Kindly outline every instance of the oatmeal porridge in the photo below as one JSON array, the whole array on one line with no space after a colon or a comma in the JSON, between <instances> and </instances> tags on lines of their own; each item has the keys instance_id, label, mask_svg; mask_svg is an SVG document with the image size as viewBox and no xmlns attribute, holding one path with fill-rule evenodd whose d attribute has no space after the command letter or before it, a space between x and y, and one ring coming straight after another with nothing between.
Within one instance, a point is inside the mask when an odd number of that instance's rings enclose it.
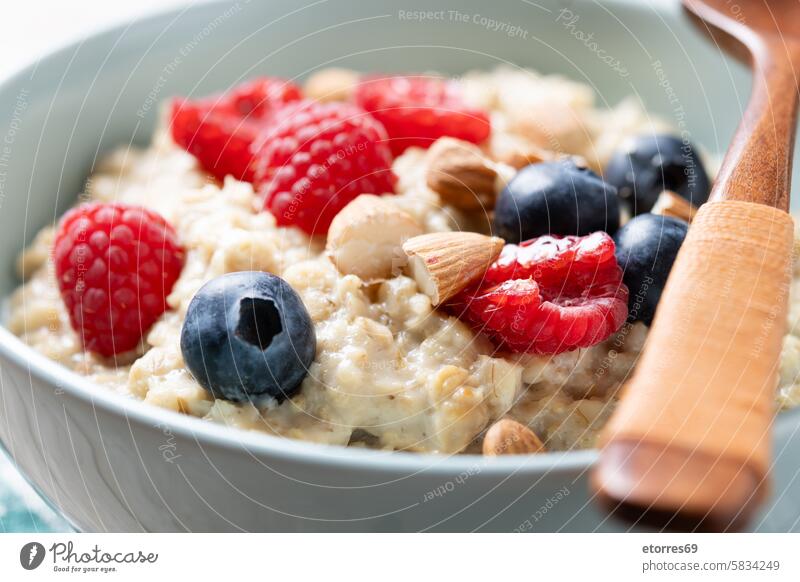
<instances>
[{"instance_id":1,"label":"oatmeal porridge","mask_svg":"<svg viewBox=\"0 0 800 582\"><path fill-rule=\"evenodd\" d=\"M682 184L627 184L615 169L620 156L635 166L654 138L660 148L673 148L668 126L655 121L630 99L611 109L597 108L590 88L563 78L510 69L466 74L458 84L437 78L416 78L364 79L349 71L323 71L301 88L272 79L253 82L216 98L174 101L149 147L120 149L108 155L88 179L80 201L92 208L145 208L150 225L164 222L171 235L157 235L160 261L175 242L176 269L155 276L166 302L145 325L142 313L153 299L123 302L124 289L90 296L94 262L75 284L73 271L75 238L63 224L43 229L18 259L21 285L9 300L8 328L30 346L106 389L160 407L235 427L321 443L437 453L479 452L486 431L501 419L517 421L533 433L544 451L592 447L644 343L657 296L620 266L627 225L668 222L676 253L692 209L707 199L708 180L694 149L688 152L702 174L691 189ZM271 388L222 387L218 369L200 371L192 364L196 348L204 349L206 367L215 367L212 346L196 344L215 304L232 293L230 285L214 296L211 283L230 281L241 272L272 289L280 283L281 298L296 293L301 301L291 314L269 315L282 301L248 297L251 316L224 340L240 380L246 373L237 345L257 343L261 360L280 347L279 335L304 334L311 350L303 357L296 345L270 363ZM800 335L794 335L800 302L792 305L777 394L780 408L799 405ZM120 301L139 318L139 334L113 334L89 316L111 308ZM90 254L114 245L118 231L97 229L85 243ZM424 117L424 105L409 101L422 90L440 96L443 113ZM209 128L237 115L245 119L220 147ZM317 135L300 133L311 122L334 135L321 146ZM73 218L90 229L102 224L101 211ZM581 225L576 229L574 194L563 194L565 182L578 190ZM543 188L551 193L545 218L534 194ZM229 154L240 141L248 143L246 161ZM136 280L140 294L152 263L144 262ZM320 162L314 156L335 141L336 151ZM266 319L278 329L262 341ZM113 287L112 267L99 278ZM260 123L258 137L250 137L252 119ZM553 264L568 255L568 269ZM127 319L111 317L117 328ZM367 177L346 175L360 169ZM258 340L245 337L252 327Z\"/></svg>"}]
</instances>

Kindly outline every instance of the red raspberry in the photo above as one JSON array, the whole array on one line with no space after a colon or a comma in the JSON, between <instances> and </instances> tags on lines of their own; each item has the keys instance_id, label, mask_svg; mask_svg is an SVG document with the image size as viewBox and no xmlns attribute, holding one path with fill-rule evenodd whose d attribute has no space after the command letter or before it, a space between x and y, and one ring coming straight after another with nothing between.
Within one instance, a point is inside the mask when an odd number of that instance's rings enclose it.
<instances>
[{"instance_id":1,"label":"red raspberry","mask_svg":"<svg viewBox=\"0 0 800 582\"><path fill-rule=\"evenodd\" d=\"M196 157L202 168L221 180L227 175L231 175L237 179L251 181L250 165L252 157L250 148L260 129L258 124L242 118L227 111L216 111L205 102L194 102L175 98L171 105L171 131L173 139L177 144Z\"/></svg>"},{"instance_id":2,"label":"red raspberry","mask_svg":"<svg viewBox=\"0 0 800 582\"><path fill-rule=\"evenodd\" d=\"M280 78L259 78L241 85L218 97L211 97L198 100L174 99L171 105L170 120L170 130L174 141L196 157L203 168L221 181L228 174L240 180L252 181L251 163L252 159L251 146L256 137L270 125L274 111L286 103L300 99L300 90L293 84Z\"/></svg>"},{"instance_id":3,"label":"red raspberry","mask_svg":"<svg viewBox=\"0 0 800 582\"><path fill-rule=\"evenodd\" d=\"M72 326L80 336L85 350L107 357L137 348L139 340L167 308L166 299L181 271L184 260L184 251L178 243L174 229L158 214L143 208L119 203L92 203L70 210L60 221L54 244L55 272L62 298L67 308Z\"/></svg>"},{"instance_id":4,"label":"red raspberry","mask_svg":"<svg viewBox=\"0 0 800 582\"><path fill-rule=\"evenodd\" d=\"M392 171L392 155L386 143L387 137L382 125L356 106L344 103L323 103L305 101L288 105L277 113L274 126L254 144L255 157L254 164L255 183L264 195L264 205L276 218L278 225L296 225L309 234L325 234L336 214L353 199L363 193L382 194L394 191L396 177Z\"/></svg>"},{"instance_id":5,"label":"red raspberry","mask_svg":"<svg viewBox=\"0 0 800 582\"><path fill-rule=\"evenodd\" d=\"M290 81L278 78L266 77L261 77L241 84L235 87L223 96L223 100L229 102L238 114L244 117L250 116L261 118L270 115L279 107L287 103L300 100L302 95L299 87Z\"/></svg>"},{"instance_id":6,"label":"red raspberry","mask_svg":"<svg viewBox=\"0 0 800 582\"><path fill-rule=\"evenodd\" d=\"M455 81L428 77L391 76L368 78L359 84L355 92L355 102L383 124L391 140L390 145L395 156L411 146L428 147L440 137L448 136L479 144L488 138L491 130L490 120L486 112L466 105L463 101L459 85Z\"/></svg>"},{"instance_id":7,"label":"red raspberry","mask_svg":"<svg viewBox=\"0 0 800 582\"><path fill-rule=\"evenodd\" d=\"M546 235L523 242L519 245L507 244L496 261L487 271L485 278L487 282L499 283L511 279L523 279L532 278L541 286L549 288L574 287L583 287L605 281L604 277L610 277L612 282L621 280L621 272L615 259L615 245L612 238L604 232L596 232L586 236L552 236Z\"/></svg>"},{"instance_id":8,"label":"red raspberry","mask_svg":"<svg viewBox=\"0 0 800 582\"><path fill-rule=\"evenodd\" d=\"M497 260L488 270L480 285L464 291L449 306L480 331L487 333L499 346L518 352L553 354L596 344L606 339L623 325L628 315L628 290L622 283L622 274L614 255L614 242L605 232L599 232L583 237L572 236L562 237L544 236L516 245L507 245Z\"/></svg>"}]
</instances>

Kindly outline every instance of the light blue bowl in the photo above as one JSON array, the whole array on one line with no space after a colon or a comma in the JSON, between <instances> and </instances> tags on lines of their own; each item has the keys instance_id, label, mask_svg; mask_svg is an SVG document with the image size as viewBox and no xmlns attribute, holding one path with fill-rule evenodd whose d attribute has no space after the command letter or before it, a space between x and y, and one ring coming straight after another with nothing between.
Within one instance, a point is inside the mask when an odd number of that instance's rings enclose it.
<instances>
[{"instance_id":1,"label":"light blue bowl","mask_svg":"<svg viewBox=\"0 0 800 582\"><path fill-rule=\"evenodd\" d=\"M366 71L416 71L433 69L458 74L465 70L507 64L560 73L594 86L602 106L631 93L713 153L725 150L749 93L746 73L695 32L676 5L629 2L575 2L567 15L553 0L500 2L417 0L398 9L392 2L322 1L302 6L288 0L199 4L108 30L59 50L0 83L0 293L6 295L18 284L13 271L15 256L41 227L54 221L74 201L87 175L102 156L121 144L146 144L155 124L158 101L175 94L204 95L260 73L300 78L324 66L347 66ZM5 330L0 328L0 439L31 482L81 530L538 530L608 530L620 527L595 511L586 486L586 473L596 455L591 451L493 459L471 456L441 457L328 447L233 430L117 397L33 352ZM798 413L782 414L776 428L775 496L753 527L769 530L797 529L800 512ZM410 18L414 10L444 12L421 23Z\"/></svg>"}]
</instances>

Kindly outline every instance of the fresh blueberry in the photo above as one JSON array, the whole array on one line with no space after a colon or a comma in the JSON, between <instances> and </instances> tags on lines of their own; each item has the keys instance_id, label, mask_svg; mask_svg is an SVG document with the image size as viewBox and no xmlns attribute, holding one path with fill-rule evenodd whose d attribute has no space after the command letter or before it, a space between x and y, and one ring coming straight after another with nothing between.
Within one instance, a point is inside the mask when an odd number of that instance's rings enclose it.
<instances>
[{"instance_id":1,"label":"fresh blueberry","mask_svg":"<svg viewBox=\"0 0 800 582\"><path fill-rule=\"evenodd\" d=\"M647 326L651 323L663 289L673 264L688 230L687 222L674 218L646 213L635 217L621 227L614 237L616 245L616 258L623 271L623 280L629 291L629 321L643 321Z\"/></svg>"},{"instance_id":2,"label":"fresh blueberry","mask_svg":"<svg viewBox=\"0 0 800 582\"><path fill-rule=\"evenodd\" d=\"M181 349L186 365L199 383L216 397L238 402L252 401L256 403L272 398L279 402L293 395L299 388L315 356L316 340L312 321L298 294L280 277L264 272L235 272L215 278L201 287L190 303L181 333Z\"/></svg>"},{"instance_id":3,"label":"fresh blueberry","mask_svg":"<svg viewBox=\"0 0 800 582\"><path fill-rule=\"evenodd\" d=\"M613 155L606 168L604 178L617 188L619 196L633 215L649 212L653 207L660 193L664 190L674 191L697 207L706 202L710 191L710 181L698 154L692 145L675 136L674 135L643 135L631 138L624 143L622 148Z\"/></svg>"},{"instance_id":4,"label":"fresh blueberry","mask_svg":"<svg viewBox=\"0 0 800 582\"><path fill-rule=\"evenodd\" d=\"M616 190L589 169L577 165L571 159L529 165L518 172L499 195L495 210L495 234L510 243L516 243L546 234L561 235L585 235L601 230L612 234L619 228L619 208Z\"/></svg>"}]
</instances>

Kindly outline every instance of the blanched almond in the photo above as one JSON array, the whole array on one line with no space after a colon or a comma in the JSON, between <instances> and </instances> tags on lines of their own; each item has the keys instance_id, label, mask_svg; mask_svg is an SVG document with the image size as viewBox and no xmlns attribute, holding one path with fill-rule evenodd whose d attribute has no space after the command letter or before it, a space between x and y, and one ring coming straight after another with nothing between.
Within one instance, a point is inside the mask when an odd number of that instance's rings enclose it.
<instances>
[{"instance_id":1,"label":"blanched almond","mask_svg":"<svg viewBox=\"0 0 800 582\"><path fill-rule=\"evenodd\" d=\"M514 111L509 114L509 127L513 128L514 132L545 149L565 153L575 153L589 150L591 142L591 131L579 110L567 103L559 105L552 103L540 115L531 115L529 111Z\"/></svg>"},{"instance_id":2,"label":"blanched almond","mask_svg":"<svg viewBox=\"0 0 800 582\"><path fill-rule=\"evenodd\" d=\"M355 88L359 81L360 75L356 72L348 69L338 68L326 68L315 73L310 76L305 83L303 89L305 95L309 98L324 102L333 101L344 101L350 98Z\"/></svg>"},{"instance_id":3,"label":"blanched almond","mask_svg":"<svg viewBox=\"0 0 800 582\"><path fill-rule=\"evenodd\" d=\"M669 190L665 190L659 196L655 204L651 210L652 213L677 218L689 222L693 219L697 209L693 204L678 194Z\"/></svg>"},{"instance_id":4,"label":"blanched almond","mask_svg":"<svg viewBox=\"0 0 800 582\"><path fill-rule=\"evenodd\" d=\"M490 427L483 440L482 451L484 455L489 456L526 454L540 453L545 451L544 445L534 432L524 425L510 419L502 419Z\"/></svg>"},{"instance_id":5,"label":"blanched almond","mask_svg":"<svg viewBox=\"0 0 800 582\"><path fill-rule=\"evenodd\" d=\"M430 297L433 305L439 305L456 294L484 274L489 265L499 256L504 244L502 239L469 232L428 233L409 239L403 245L403 249L408 257L408 271L423 292Z\"/></svg>"},{"instance_id":6,"label":"blanched almond","mask_svg":"<svg viewBox=\"0 0 800 582\"><path fill-rule=\"evenodd\" d=\"M427 152L426 157L427 164L426 179L427 185L441 196L442 202L464 210L493 209L496 193L497 173L492 163L476 145L455 138L443 137L436 141Z\"/></svg>"},{"instance_id":7,"label":"blanched almond","mask_svg":"<svg viewBox=\"0 0 800 582\"><path fill-rule=\"evenodd\" d=\"M328 235L326 253L341 273L356 275L367 283L373 283L390 278L398 274L407 261L401 247L405 241L422 233L422 228L413 217L399 208L389 200L370 194L363 194L348 204L333 220Z\"/></svg>"}]
</instances>

